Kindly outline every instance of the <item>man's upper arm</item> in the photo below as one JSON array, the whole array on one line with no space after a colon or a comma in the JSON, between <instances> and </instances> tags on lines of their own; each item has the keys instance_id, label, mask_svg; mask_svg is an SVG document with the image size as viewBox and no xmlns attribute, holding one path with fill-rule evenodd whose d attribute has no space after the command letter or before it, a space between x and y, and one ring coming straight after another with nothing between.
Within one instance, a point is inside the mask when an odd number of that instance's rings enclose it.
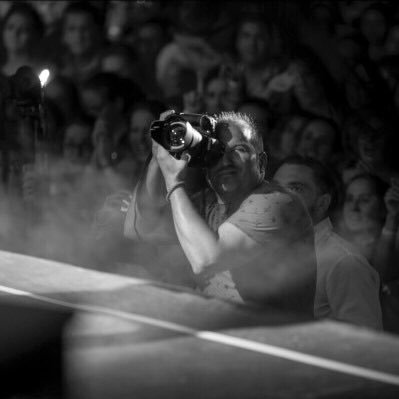
<instances>
[{"instance_id":1,"label":"man's upper arm","mask_svg":"<svg viewBox=\"0 0 399 399\"><path fill-rule=\"evenodd\" d=\"M259 248L259 244L252 238L235 225L229 222L225 222L218 228L219 241L222 248L223 252L241 250L253 250Z\"/></svg>"},{"instance_id":2,"label":"man's upper arm","mask_svg":"<svg viewBox=\"0 0 399 399\"><path fill-rule=\"evenodd\" d=\"M251 195L247 198L236 212L226 221L232 224L245 233L256 242L260 244L273 244L278 245L278 243L284 244L299 238L304 232L308 233L313 230L312 224L309 216L306 210L300 202L294 200L291 196L286 193L280 192L271 192L265 193L259 192Z\"/></svg>"}]
</instances>

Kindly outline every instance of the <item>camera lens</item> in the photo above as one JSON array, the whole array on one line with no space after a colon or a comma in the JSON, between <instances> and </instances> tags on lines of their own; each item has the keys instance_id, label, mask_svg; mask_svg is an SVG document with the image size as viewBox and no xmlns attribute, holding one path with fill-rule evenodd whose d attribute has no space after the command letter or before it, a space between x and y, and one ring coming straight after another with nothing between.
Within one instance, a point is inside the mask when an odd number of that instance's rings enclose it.
<instances>
[{"instance_id":1,"label":"camera lens","mask_svg":"<svg viewBox=\"0 0 399 399\"><path fill-rule=\"evenodd\" d=\"M175 122L170 124L170 126L168 134L166 135L168 147L171 152L175 152L183 150L186 146L185 138L187 130L186 129L185 123L181 122Z\"/></svg>"}]
</instances>

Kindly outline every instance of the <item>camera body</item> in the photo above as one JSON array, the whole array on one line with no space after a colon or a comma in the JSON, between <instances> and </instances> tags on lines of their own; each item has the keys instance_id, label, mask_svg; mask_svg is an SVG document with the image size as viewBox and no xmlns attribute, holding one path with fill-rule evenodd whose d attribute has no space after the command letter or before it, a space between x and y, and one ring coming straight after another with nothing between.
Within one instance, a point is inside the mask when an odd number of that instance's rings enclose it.
<instances>
[{"instance_id":1,"label":"camera body","mask_svg":"<svg viewBox=\"0 0 399 399\"><path fill-rule=\"evenodd\" d=\"M150 129L151 137L177 159L180 159L183 152L187 152L191 156L188 166L193 167L208 167L213 165L223 156L224 150L224 146L216 137L215 130L216 120L208 115L202 114L182 113L178 114L174 113L166 117L164 121L159 120L152 122Z\"/></svg>"}]
</instances>

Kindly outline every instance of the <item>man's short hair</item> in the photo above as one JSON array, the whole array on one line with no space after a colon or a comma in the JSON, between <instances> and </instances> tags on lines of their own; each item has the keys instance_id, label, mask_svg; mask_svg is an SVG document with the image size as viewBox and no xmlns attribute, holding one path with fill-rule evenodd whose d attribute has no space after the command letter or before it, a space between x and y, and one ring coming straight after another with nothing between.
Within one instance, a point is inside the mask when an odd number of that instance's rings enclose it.
<instances>
[{"instance_id":1,"label":"man's short hair","mask_svg":"<svg viewBox=\"0 0 399 399\"><path fill-rule=\"evenodd\" d=\"M237 112L227 111L229 112L222 112L216 115L215 117L217 124L226 123L232 123L238 125L242 130L244 134L257 151L258 153L262 153L264 151L264 147L263 140L262 136L258 130L254 121L251 117L245 114Z\"/></svg>"},{"instance_id":2,"label":"man's short hair","mask_svg":"<svg viewBox=\"0 0 399 399\"><path fill-rule=\"evenodd\" d=\"M335 174L333 170L318 160L311 157L306 157L298 155L293 155L287 157L281 161L279 167L285 164L292 165L300 165L305 166L312 170L315 183L319 189L321 194L328 194L331 196L331 200L329 208L329 212L333 210L338 206L339 200L339 177Z\"/></svg>"}]
</instances>

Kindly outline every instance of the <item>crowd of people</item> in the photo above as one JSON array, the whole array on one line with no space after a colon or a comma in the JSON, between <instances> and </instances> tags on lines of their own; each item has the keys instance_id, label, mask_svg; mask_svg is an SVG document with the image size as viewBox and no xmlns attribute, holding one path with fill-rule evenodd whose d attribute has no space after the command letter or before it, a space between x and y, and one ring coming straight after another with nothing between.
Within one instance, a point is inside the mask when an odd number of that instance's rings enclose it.
<instances>
[{"instance_id":1,"label":"crowd of people","mask_svg":"<svg viewBox=\"0 0 399 399\"><path fill-rule=\"evenodd\" d=\"M322 1L218 2L178 0L171 2L145 1L63 1L1 2L1 104L1 204L0 245L2 249L67 262L81 266L176 284L229 300L270 306L399 333L399 165L396 151L399 140L399 8L395 1ZM171 112L206 114L216 119L215 133L224 151L213 163L190 167L190 156L184 153L179 160L151 138L149 131L153 121L170 117ZM47 67L51 77L42 90L41 118L31 114L6 90L19 68L26 65L37 73Z\"/></svg>"}]
</instances>

